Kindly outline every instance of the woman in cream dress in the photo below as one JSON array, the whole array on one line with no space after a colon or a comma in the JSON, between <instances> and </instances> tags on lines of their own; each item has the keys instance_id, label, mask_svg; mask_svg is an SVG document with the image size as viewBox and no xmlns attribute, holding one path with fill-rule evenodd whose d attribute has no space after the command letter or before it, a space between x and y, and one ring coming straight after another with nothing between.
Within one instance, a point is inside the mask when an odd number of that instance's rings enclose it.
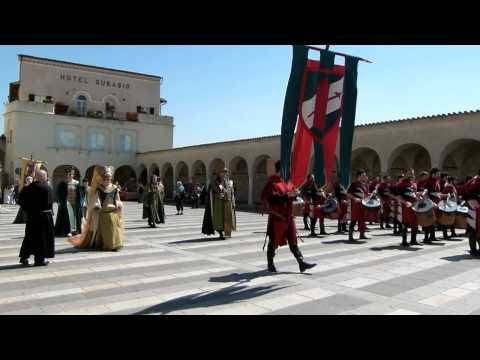
<instances>
[{"instance_id":1,"label":"woman in cream dress","mask_svg":"<svg viewBox=\"0 0 480 360\"><path fill-rule=\"evenodd\" d=\"M82 234L69 238L69 242L76 247L81 248L92 248L109 251L116 251L123 247L123 227L122 210L123 206L119 196L120 188L112 184L113 171L113 167L96 167L93 175L92 184L88 192L87 215L82 227Z\"/></svg>"}]
</instances>

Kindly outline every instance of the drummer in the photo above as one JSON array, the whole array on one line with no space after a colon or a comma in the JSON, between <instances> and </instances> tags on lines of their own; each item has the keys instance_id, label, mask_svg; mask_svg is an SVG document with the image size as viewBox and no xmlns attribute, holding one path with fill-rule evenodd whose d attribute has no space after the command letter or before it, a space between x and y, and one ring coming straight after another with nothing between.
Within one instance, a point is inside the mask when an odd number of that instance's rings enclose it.
<instances>
[{"instance_id":1,"label":"drummer","mask_svg":"<svg viewBox=\"0 0 480 360\"><path fill-rule=\"evenodd\" d=\"M328 235L325 230L325 222L324 224L325 217L324 213L318 208L323 205L324 205L327 198L325 191L317 186L314 180L313 185L310 189L311 202L310 209L310 228L312 237L316 237L315 229L316 225L318 219L320 230L320 235Z\"/></svg>"},{"instance_id":2,"label":"drummer","mask_svg":"<svg viewBox=\"0 0 480 360\"><path fill-rule=\"evenodd\" d=\"M350 217L349 236L349 241L354 241L353 233L355 226L358 221L358 227L360 234L360 239L369 239L365 234L366 226L365 222L364 209L361 201L368 196L368 178L366 173L363 169L356 172L356 180L349 187L347 191L347 196L349 200L349 213Z\"/></svg>"},{"instance_id":3,"label":"drummer","mask_svg":"<svg viewBox=\"0 0 480 360\"><path fill-rule=\"evenodd\" d=\"M450 194L450 197L454 198L457 203L458 197L458 193L455 185L456 181L456 178L452 176L449 176L446 181L443 188L442 193L448 197ZM450 238L454 237L458 237L455 231L455 225L451 225L447 227L443 227L442 232L443 230L443 238L445 239L449 239L447 230L450 229L451 233L451 234Z\"/></svg>"},{"instance_id":4,"label":"drummer","mask_svg":"<svg viewBox=\"0 0 480 360\"><path fill-rule=\"evenodd\" d=\"M470 204L469 207L473 212L473 217L470 217L470 221L467 228L467 232L470 238L470 244L472 255L478 256L480 254L477 249L473 248L478 240L480 236L480 228L479 230L480 223L479 212L478 208L474 205L473 209ZM471 179L464 185L463 190L463 199L470 203L475 201L480 202L480 169L477 175Z\"/></svg>"},{"instance_id":5,"label":"drummer","mask_svg":"<svg viewBox=\"0 0 480 360\"><path fill-rule=\"evenodd\" d=\"M407 239L408 228L411 228L411 236L410 245L421 245L415 240L418 232L418 224L416 215L412 209L413 204L417 198L417 185L414 180L414 174L412 169L411 172L407 174L401 179L397 185L397 189L398 199L401 205L402 221L402 241L401 246L407 247L409 246Z\"/></svg>"},{"instance_id":6,"label":"drummer","mask_svg":"<svg viewBox=\"0 0 480 360\"><path fill-rule=\"evenodd\" d=\"M402 224L400 220L400 216L401 206L397 197L398 195L397 186L401 180L404 176L403 172L402 174L398 176L396 181L393 180L390 187L390 191L392 195L391 205L391 209L393 220L393 235L402 235Z\"/></svg>"},{"instance_id":7,"label":"drummer","mask_svg":"<svg viewBox=\"0 0 480 360\"><path fill-rule=\"evenodd\" d=\"M342 234L347 232L347 217L348 207L347 192L341 183L341 177L338 173L333 182L334 191L334 195L338 203L339 208L338 229L337 233Z\"/></svg>"},{"instance_id":8,"label":"drummer","mask_svg":"<svg viewBox=\"0 0 480 360\"><path fill-rule=\"evenodd\" d=\"M391 178L388 174L382 177L382 182L379 183L378 190L378 194L381 200L382 212L380 220L380 228L383 229L387 228L391 228L390 224L391 208L390 210L391 192L390 190ZM385 223L385 228L384 226Z\"/></svg>"},{"instance_id":9,"label":"drummer","mask_svg":"<svg viewBox=\"0 0 480 360\"><path fill-rule=\"evenodd\" d=\"M425 180L423 184L424 191L423 195L427 195L437 206L441 200L440 189L439 172L439 168L432 168L430 171L430 175ZM435 224L427 228L424 228L425 236L425 241L437 241L435 234ZM438 207L435 207L434 210L436 217L438 217Z\"/></svg>"},{"instance_id":10,"label":"drummer","mask_svg":"<svg viewBox=\"0 0 480 360\"><path fill-rule=\"evenodd\" d=\"M417 181L417 190L420 194L421 193L425 191L425 186L427 182L429 177L429 173L426 171L421 171L419 175ZM424 237L425 235L423 242L427 242L428 244L429 230L424 227L422 227L422 231L424 232Z\"/></svg>"},{"instance_id":11,"label":"drummer","mask_svg":"<svg viewBox=\"0 0 480 360\"><path fill-rule=\"evenodd\" d=\"M308 222L310 210L310 205L312 200L311 191L313 184L315 184L315 179L313 174L309 174L306 181L300 189L300 194L303 199L304 203L303 219L304 225L304 230L310 230L310 227Z\"/></svg>"}]
</instances>

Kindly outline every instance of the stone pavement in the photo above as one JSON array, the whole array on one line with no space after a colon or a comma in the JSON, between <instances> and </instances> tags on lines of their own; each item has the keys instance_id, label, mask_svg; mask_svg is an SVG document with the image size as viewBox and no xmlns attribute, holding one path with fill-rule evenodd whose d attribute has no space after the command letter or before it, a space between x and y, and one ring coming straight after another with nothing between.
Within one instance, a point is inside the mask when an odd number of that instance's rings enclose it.
<instances>
[{"instance_id":1,"label":"stone pavement","mask_svg":"<svg viewBox=\"0 0 480 360\"><path fill-rule=\"evenodd\" d=\"M43 268L22 268L16 263L25 225L11 225L18 207L4 205L0 206L0 314L383 314L400 315L423 314L480 314L480 260L468 255L468 240L461 238L405 249L399 247L400 239L374 225L369 235L372 239L365 242L349 243L345 235L331 235L321 238L305 237L300 246L307 261L319 264L308 274L300 274L295 260L286 247L279 249L275 258L278 274L266 273L266 253L262 251L267 217L252 213L238 212L238 230L231 239L223 241L201 235L203 209L186 209L184 216L176 216L174 207L166 206L167 223L153 230L141 218L141 206L136 203L126 203L125 216L125 248L119 252L80 251L72 248L64 238L56 238L56 256L50 266ZM336 232L335 222L327 222L327 232Z\"/></svg>"}]
</instances>

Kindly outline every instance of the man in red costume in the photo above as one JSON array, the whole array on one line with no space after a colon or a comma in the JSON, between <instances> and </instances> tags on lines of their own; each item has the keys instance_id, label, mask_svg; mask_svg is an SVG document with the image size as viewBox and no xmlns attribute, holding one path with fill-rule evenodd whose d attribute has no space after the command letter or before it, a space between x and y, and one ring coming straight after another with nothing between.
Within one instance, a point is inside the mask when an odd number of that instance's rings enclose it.
<instances>
[{"instance_id":1,"label":"man in red costume","mask_svg":"<svg viewBox=\"0 0 480 360\"><path fill-rule=\"evenodd\" d=\"M438 168L432 168L430 171L430 175L425 181L423 185L424 191L427 191L429 198L437 205L441 200L439 172ZM424 242L437 241L435 234L435 225L428 227L424 227L425 237ZM438 208L435 206L434 211L436 216L438 217Z\"/></svg>"},{"instance_id":2,"label":"man in red costume","mask_svg":"<svg viewBox=\"0 0 480 360\"><path fill-rule=\"evenodd\" d=\"M297 232L292 209L292 204L298 193L294 188L293 184L285 182L280 176L281 162L277 161L275 164L275 174L269 177L261 195L262 202L269 214L267 229L267 235L269 239L267 250L268 272L277 272L274 263L275 250L279 247L286 245L288 243L290 250L298 262L300 270L302 273L306 270L314 267L317 264L310 264L304 261L297 243Z\"/></svg>"},{"instance_id":3,"label":"man in red costume","mask_svg":"<svg viewBox=\"0 0 480 360\"><path fill-rule=\"evenodd\" d=\"M391 211L390 207L391 197L391 193L390 189L391 179L389 175L384 175L382 181L378 187L378 194L381 200L382 210L380 221L380 228L383 229L387 228L391 228L390 223Z\"/></svg>"},{"instance_id":4,"label":"man in red costume","mask_svg":"<svg viewBox=\"0 0 480 360\"><path fill-rule=\"evenodd\" d=\"M364 209L361 201L368 196L368 187L367 183L368 179L366 172L363 170L359 170L356 174L356 180L349 187L347 191L349 200L350 216L349 237L349 241L354 241L353 234L356 223L358 222L358 227L360 234L360 239L369 239L365 234L366 226L365 222Z\"/></svg>"},{"instance_id":5,"label":"man in red costume","mask_svg":"<svg viewBox=\"0 0 480 360\"><path fill-rule=\"evenodd\" d=\"M457 201L458 197L458 193L457 191L455 181L456 183L456 178L452 176L449 176L444 184L442 191L442 194L447 197L449 196L452 197L452 201ZM444 226L442 230L443 232L443 237L444 239L448 239L448 229L450 229L451 233L451 238L456 237L457 237L457 235L455 231L455 225L451 225L447 226Z\"/></svg>"},{"instance_id":6,"label":"man in red costume","mask_svg":"<svg viewBox=\"0 0 480 360\"><path fill-rule=\"evenodd\" d=\"M414 175L412 170L412 172L403 177L397 184L397 192L400 204L401 204L402 221L402 241L401 246L408 247L407 236L408 228L411 228L411 238L410 245L421 245L415 240L418 232L418 224L416 215L412 209L412 207L417 198L417 185L413 179Z\"/></svg>"},{"instance_id":7,"label":"man in red costume","mask_svg":"<svg viewBox=\"0 0 480 360\"><path fill-rule=\"evenodd\" d=\"M469 221L467 226L467 230L471 252L472 255L476 256L480 256L480 230L480 208L480 169L477 175L471 179L463 186L462 191L462 195L463 199L467 201L469 205Z\"/></svg>"}]
</instances>

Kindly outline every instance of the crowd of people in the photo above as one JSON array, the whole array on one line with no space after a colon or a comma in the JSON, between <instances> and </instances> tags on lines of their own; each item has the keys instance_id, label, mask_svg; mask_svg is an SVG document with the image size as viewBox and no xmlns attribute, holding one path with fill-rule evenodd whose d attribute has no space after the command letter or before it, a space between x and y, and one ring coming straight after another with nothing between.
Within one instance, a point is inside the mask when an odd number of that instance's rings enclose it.
<instances>
[{"instance_id":1,"label":"crowd of people","mask_svg":"<svg viewBox=\"0 0 480 360\"><path fill-rule=\"evenodd\" d=\"M417 234L424 233L423 244L431 244L437 240L436 232L441 231L445 240L457 237L457 222L441 222L445 202L453 203L457 206L468 206L472 212L479 207L478 199L480 195L480 172L459 182L456 178L434 168L427 172L423 171L417 177L413 170L403 173L394 179L388 175L369 180L365 170L359 170L348 188L343 187L338 175L320 188L313 174L308 176L303 185L297 189L280 175L281 163L268 162L267 167L268 179L260 197L264 209L269 215L266 234L268 239L267 254L268 271L277 272L273 259L277 248L288 244L302 272L316 266L305 261L298 245L298 236L294 216L303 216L304 229L310 231L310 237L326 236L325 219L337 219L337 234L348 234L348 241L368 240L369 226L378 222L380 229L392 229L393 235L402 237L401 246L422 245L417 240ZM74 179L74 169L67 169L66 179L58 184L54 195L45 171L36 171L35 178L27 178L18 196L19 211L14 223L26 223L25 236L20 253L20 262L27 266L29 255L35 255L35 265L47 265L46 259L54 256L54 237L67 237L69 242L76 247L112 251L120 250L123 245L123 204L120 198L121 187L112 183L113 168L96 166L90 185L87 178L80 182ZM178 180L174 192L177 215L183 215L183 203L188 193L192 202L192 208L198 208L200 199L204 197L205 209L201 232L209 236L218 233L220 241L230 237L237 227L234 184L228 174L228 169L222 168L217 173L209 186L193 183L187 188ZM152 228L165 222L165 188L158 176L152 175L142 191L143 217ZM461 228L467 231L460 236L470 236L470 246L474 255L480 255L480 250L475 244L480 237L478 233L480 217L473 216L473 223L465 221ZM55 197L59 205L55 224L53 220L53 202ZM421 206L428 206L427 200L432 204L430 212L421 210ZM429 214L432 221L426 221L425 214ZM354 236L356 229L359 233L358 239Z\"/></svg>"}]
</instances>

